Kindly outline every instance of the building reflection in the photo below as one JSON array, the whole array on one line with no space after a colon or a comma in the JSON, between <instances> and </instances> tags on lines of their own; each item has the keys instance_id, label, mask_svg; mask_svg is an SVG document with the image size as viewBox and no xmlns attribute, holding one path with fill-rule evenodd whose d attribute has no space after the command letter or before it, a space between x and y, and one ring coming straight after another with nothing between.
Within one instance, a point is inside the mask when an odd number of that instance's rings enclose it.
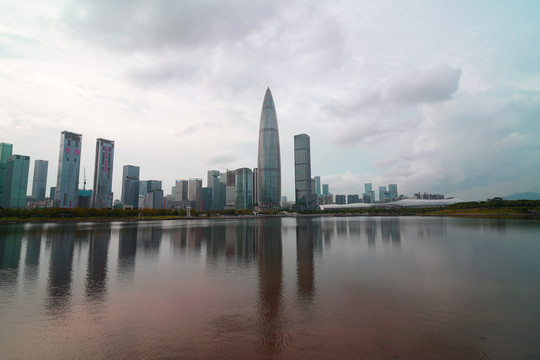
<instances>
[{"instance_id":1,"label":"building reflection","mask_svg":"<svg viewBox=\"0 0 540 360\"><path fill-rule=\"evenodd\" d=\"M327 219L322 223L322 228L324 243L325 248L330 249L331 241L331 240L334 235L334 231L335 219Z\"/></svg>"},{"instance_id":2,"label":"building reflection","mask_svg":"<svg viewBox=\"0 0 540 360\"><path fill-rule=\"evenodd\" d=\"M447 224L446 219L429 218L424 221L417 223L417 234L418 238L424 238L428 239L437 238L447 238Z\"/></svg>"},{"instance_id":3,"label":"building reflection","mask_svg":"<svg viewBox=\"0 0 540 360\"><path fill-rule=\"evenodd\" d=\"M361 238L361 231L362 233L361 226L361 222L357 219L359 218L351 218L353 219L348 219L348 225L349 237L352 238Z\"/></svg>"},{"instance_id":4,"label":"building reflection","mask_svg":"<svg viewBox=\"0 0 540 360\"><path fill-rule=\"evenodd\" d=\"M9 226L4 228L0 226L0 287L5 291L12 291L5 289L14 288L17 286L18 271L21 252L21 240L24 232L21 226Z\"/></svg>"},{"instance_id":5,"label":"building reflection","mask_svg":"<svg viewBox=\"0 0 540 360\"><path fill-rule=\"evenodd\" d=\"M258 349L266 358L272 358L282 352L286 334L286 319L284 313L283 288L282 249L282 226L280 218L271 218L269 219L259 219L257 231L257 235L259 270L258 304L257 311L258 343Z\"/></svg>"},{"instance_id":6,"label":"building reflection","mask_svg":"<svg viewBox=\"0 0 540 360\"><path fill-rule=\"evenodd\" d=\"M154 226L139 226L137 233L137 247L143 249L143 254L147 257L157 257L159 254L160 246L162 238L163 229L158 225Z\"/></svg>"},{"instance_id":7,"label":"building reflection","mask_svg":"<svg viewBox=\"0 0 540 360\"><path fill-rule=\"evenodd\" d=\"M48 296L45 302L45 306L51 316L60 315L69 309L69 305L71 296L72 276L72 269L74 249L75 225L70 225L51 229L47 233L47 240L50 245L50 259L48 288Z\"/></svg>"},{"instance_id":8,"label":"building reflection","mask_svg":"<svg viewBox=\"0 0 540 360\"><path fill-rule=\"evenodd\" d=\"M320 224L314 224L313 218L296 218L296 240L297 262L297 300L302 304L312 304L316 292L315 281L314 256L314 250L320 247L320 240L322 237L320 231Z\"/></svg>"},{"instance_id":9,"label":"building reflection","mask_svg":"<svg viewBox=\"0 0 540 360\"><path fill-rule=\"evenodd\" d=\"M364 224L364 228L367 238L369 248L370 247L375 247L377 234L377 222L373 218L369 217L365 219Z\"/></svg>"},{"instance_id":10,"label":"building reflection","mask_svg":"<svg viewBox=\"0 0 540 360\"><path fill-rule=\"evenodd\" d=\"M400 227L400 223L399 218L381 218L380 221L381 231L381 235L383 243L387 243L391 242L394 247L400 247L401 241Z\"/></svg>"},{"instance_id":11,"label":"building reflection","mask_svg":"<svg viewBox=\"0 0 540 360\"><path fill-rule=\"evenodd\" d=\"M137 242L138 224L127 224L119 229L119 239L118 262L117 271L121 278L125 280L127 279L132 280L135 269L135 267L137 248Z\"/></svg>"},{"instance_id":12,"label":"building reflection","mask_svg":"<svg viewBox=\"0 0 540 360\"><path fill-rule=\"evenodd\" d=\"M41 251L41 241L43 233L42 226L35 228L30 228L26 233L26 249L25 262L24 277L26 282L31 281L37 280L39 268L39 264Z\"/></svg>"},{"instance_id":13,"label":"building reflection","mask_svg":"<svg viewBox=\"0 0 540 360\"><path fill-rule=\"evenodd\" d=\"M90 236L88 259L88 263L86 283L86 295L89 300L103 300L106 290L108 250L111 233L110 225L106 225L97 227L91 231Z\"/></svg>"}]
</instances>

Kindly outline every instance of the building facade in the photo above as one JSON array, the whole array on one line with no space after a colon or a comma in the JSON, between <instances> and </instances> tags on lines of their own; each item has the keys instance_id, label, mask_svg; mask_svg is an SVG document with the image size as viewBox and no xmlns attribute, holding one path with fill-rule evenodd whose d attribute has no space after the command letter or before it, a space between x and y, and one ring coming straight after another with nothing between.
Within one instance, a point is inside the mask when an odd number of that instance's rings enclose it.
<instances>
[{"instance_id":1,"label":"building facade","mask_svg":"<svg viewBox=\"0 0 540 360\"><path fill-rule=\"evenodd\" d=\"M213 210L221 210L220 207L220 172L216 170L209 170L207 173L207 186L210 192L210 200L209 204L206 204L205 207L209 206L208 207Z\"/></svg>"},{"instance_id":2,"label":"building facade","mask_svg":"<svg viewBox=\"0 0 540 360\"><path fill-rule=\"evenodd\" d=\"M30 157L22 155L12 155L7 157L4 172L3 191L1 201L1 205L5 208L25 208L27 199L26 194L27 192Z\"/></svg>"},{"instance_id":3,"label":"building facade","mask_svg":"<svg viewBox=\"0 0 540 360\"><path fill-rule=\"evenodd\" d=\"M257 166L258 170L257 188L258 192L257 198L260 209L276 209L280 207L281 187L281 172L280 149L279 134L276 111L271 91L267 88L264 99L261 113L259 133Z\"/></svg>"},{"instance_id":4,"label":"building facade","mask_svg":"<svg viewBox=\"0 0 540 360\"><path fill-rule=\"evenodd\" d=\"M317 196L321 196L322 195L321 188L320 176L315 176L314 178L315 192Z\"/></svg>"},{"instance_id":5,"label":"building facade","mask_svg":"<svg viewBox=\"0 0 540 360\"><path fill-rule=\"evenodd\" d=\"M48 160L35 160L34 164L34 168L32 190L32 197L36 202L44 201L46 197L46 186L48 170Z\"/></svg>"},{"instance_id":6,"label":"building facade","mask_svg":"<svg viewBox=\"0 0 540 360\"><path fill-rule=\"evenodd\" d=\"M253 173L251 169L247 168L241 168L236 170L236 177L235 181L236 187L236 209L243 210L249 210L253 203Z\"/></svg>"},{"instance_id":7,"label":"building facade","mask_svg":"<svg viewBox=\"0 0 540 360\"><path fill-rule=\"evenodd\" d=\"M12 155L13 144L4 143L0 143L0 202L2 201L3 185L5 169L7 158Z\"/></svg>"},{"instance_id":8,"label":"building facade","mask_svg":"<svg viewBox=\"0 0 540 360\"><path fill-rule=\"evenodd\" d=\"M252 176L253 190L253 198L252 200L253 204L257 204L258 206L258 168L253 168Z\"/></svg>"},{"instance_id":9,"label":"building facade","mask_svg":"<svg viewBox=\"0 0 540 360\"><path fill-rule=\"evenodd\" d=\"M389 197L389 201L394 201L398 200L398 191L397 184L389 184L388 187Z\"/></svg>"},{"instance_id":10,"label":"building facade","mask_svg":"<svg viewBox=\"0 0 540 360\"><path fill-rule=\"evenodd\" d=\"M121 201L125 209L126 208L138 208L139 204L139 185L140 167L131 165L126 165L123 167L122 182L122 188Z\"/></svg>"},{"instance_id":11,"label":"building facade","mask_svg":"<svg viewBox=\"0 0 540 360\"><path fill-rule=\"evenodd\" d=\"M310 137L305 134L294 135L294 148L295 170L295 202L297 207L302 210L311 210L315 208L316 204L316 196L312 192L311 164L310 155Z\"/></svg>"},{"instance_id":12,"label":"building facade","mask_svg":"<svg viewBox=\"0 0 540 360\"><path fill-rule=\"evenodd\" d=\"M93 189L92 204L93 208L112 208L113 204L112 182L114 157L114 141L100 138L96 139L96 146Z\"/></svg>"},{"instance_id":13,"label":"building facade","mask_svg":"<svg viewBox=\"0 0 540 360\"><path fill-rule=\"evenodd\" d=\"M82 147L82 135L66 131L62 131L61 135L59 157L57 180L54 199L54 203L56 207L69 208L75 208L78 204L78 189L81 151Z\"/></svg>"},{"instance_id":14,"label":"building facade","mask_svg":"<svg viewBox=\"0 0 540 360\"><path fill-rule=\"evenodd\" d=\"M389 193L386 186L379 186L379 202L383 203L384 202L389 202L390 200Z\"/></svg>"},{"instance_id":15,"label":"building facade","mask_svg":"<svg viewBox=\"0 0 540 360\"><path fill-rule=\"evenodd\" d=\"M202 211L203 210L202 203L202 179L198 178L191 178L193 179L189 179L188 188L188 199L192 202L194 203L194 209L198 211Z\"/></svg>"}]
</instances>

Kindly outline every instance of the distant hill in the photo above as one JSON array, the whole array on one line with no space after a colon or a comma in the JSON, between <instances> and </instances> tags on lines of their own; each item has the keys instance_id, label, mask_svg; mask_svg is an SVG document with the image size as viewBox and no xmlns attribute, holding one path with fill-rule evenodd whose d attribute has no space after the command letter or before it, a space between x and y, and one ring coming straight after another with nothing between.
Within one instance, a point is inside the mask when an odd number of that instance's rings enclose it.
<instances>
[{"instance_id":1,"label":"distant hill","mask_svg":"<svg viewBox=\"0 0 540 360\"><path fill-rule=\"evenodd\" d=\"M503 196L503 200L540 200L540 193L532 192L524 192L522 193L515 193L511 195L504 197Z\"/></svg>"}]
</instances>

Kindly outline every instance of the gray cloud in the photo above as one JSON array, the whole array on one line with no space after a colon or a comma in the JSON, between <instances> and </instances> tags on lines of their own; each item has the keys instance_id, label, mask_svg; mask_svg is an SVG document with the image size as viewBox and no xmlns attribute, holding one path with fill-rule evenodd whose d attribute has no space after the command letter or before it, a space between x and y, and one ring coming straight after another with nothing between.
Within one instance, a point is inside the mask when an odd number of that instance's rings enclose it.
<instances>
[{"instance_id":1,"label":"gray cloud","mask_svg":"<svg viewBox=\"0 0 540 360\"><path fill-rule=\"evenodd\" d=\"M115 50L140 51L186 47L198 47L211 43L218 43L225 40L238 40L244 38L274 16L279 5L276 1L262 1L236 0L224 2L202 1L197 0L175 1L164 0L148 1L139 0L131 1L80 0L72 3L67 7L64 16L66 23L82 36L92 41L96 41Z\"/></svg>"},{"instance_id":2,"label":"gray cloud","mask_svg":"<svg viewBox=\"0 0 540 360\"><path fill-rule=\"evenodd\" d=\"M392 102L411 104L426 103L432 103L447 100L458 90L460 78L462 73L461 69L454 68L446 66L441 66L415 73L411 73L396 81L388 90L386 98Z\"/></svg>"}]
</instances>

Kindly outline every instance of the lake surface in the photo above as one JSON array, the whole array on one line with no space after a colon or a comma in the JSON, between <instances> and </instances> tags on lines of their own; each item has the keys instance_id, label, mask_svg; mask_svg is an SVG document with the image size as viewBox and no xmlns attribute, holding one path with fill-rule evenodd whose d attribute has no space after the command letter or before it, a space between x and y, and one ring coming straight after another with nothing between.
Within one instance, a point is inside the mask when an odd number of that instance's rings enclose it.
<instances>
[{"instance_id":1,"label":"lake surface","mask_svg":"<svg viewBox=\"0 0 540 360\"><path fill-rule=\"evenodd\" d=\"M540 359L540 221L524 220L399 217L322 217L318 218L269 218L119 223L38 224L0 225L0 359L424 359Z\"/></svg>"}]
</instances>

